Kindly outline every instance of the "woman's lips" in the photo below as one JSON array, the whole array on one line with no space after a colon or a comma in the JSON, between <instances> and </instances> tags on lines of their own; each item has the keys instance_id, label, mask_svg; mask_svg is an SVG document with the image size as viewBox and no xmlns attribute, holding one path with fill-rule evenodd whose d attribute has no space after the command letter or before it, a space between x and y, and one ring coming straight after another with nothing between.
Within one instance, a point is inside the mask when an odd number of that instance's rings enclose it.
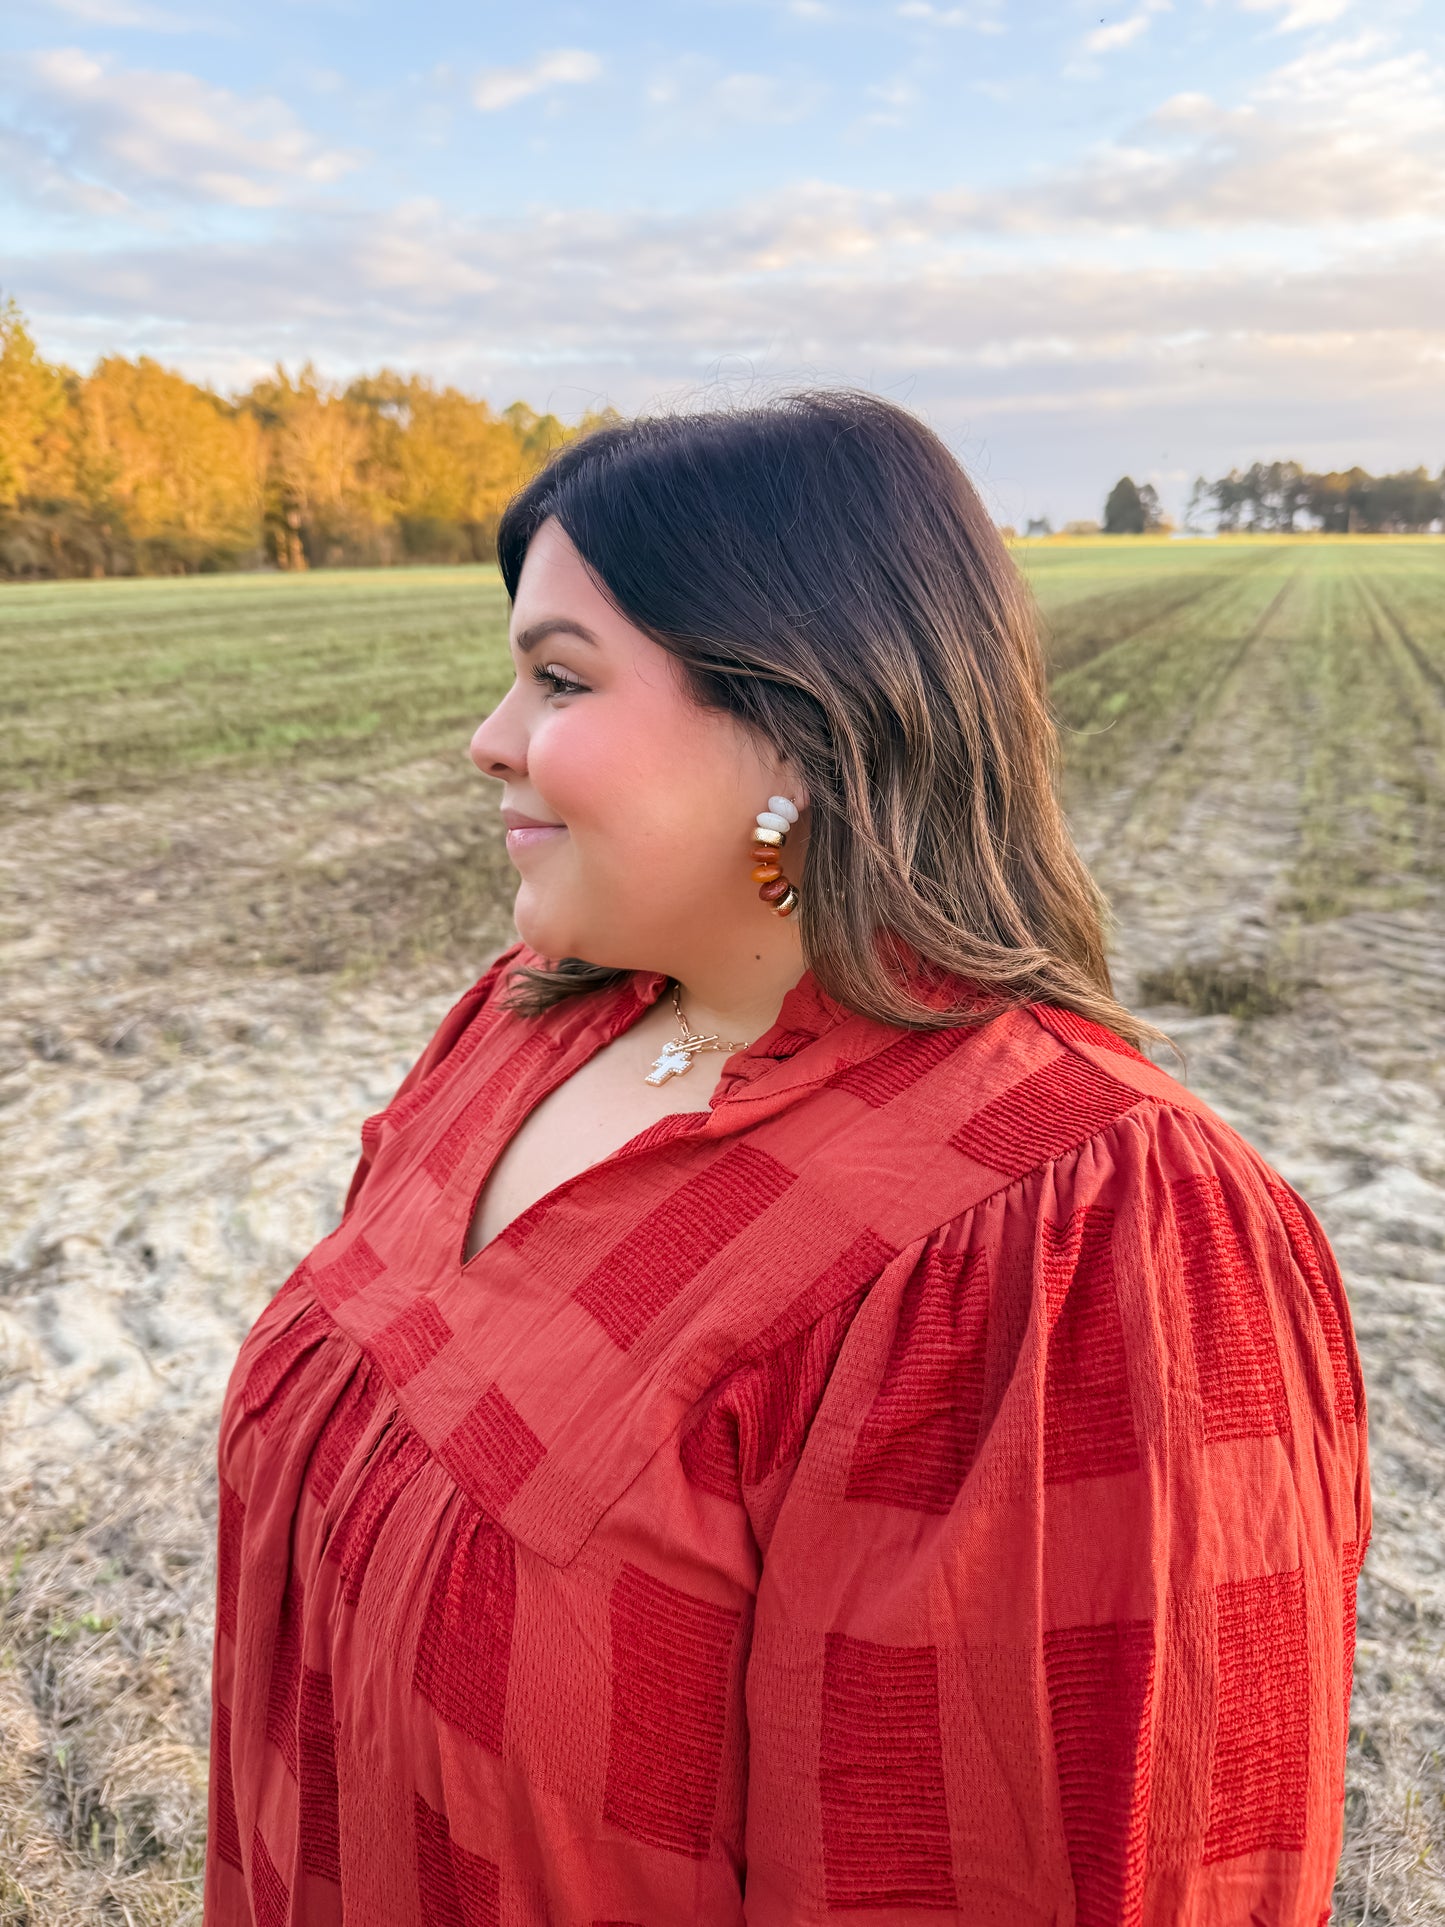
<instances>
[{"instance_id":1,"label":"woman's lips","mask_svg":"<svg viewBox=\"0 0 1445 1927\"><path fill-rule=\"evenodd\" d=\"M507 830L506 845L509 856L515 857L523 851L566 834L566 827L562 825L541 825L537 826L521 826Z\"/></svg>"}]
</instances>

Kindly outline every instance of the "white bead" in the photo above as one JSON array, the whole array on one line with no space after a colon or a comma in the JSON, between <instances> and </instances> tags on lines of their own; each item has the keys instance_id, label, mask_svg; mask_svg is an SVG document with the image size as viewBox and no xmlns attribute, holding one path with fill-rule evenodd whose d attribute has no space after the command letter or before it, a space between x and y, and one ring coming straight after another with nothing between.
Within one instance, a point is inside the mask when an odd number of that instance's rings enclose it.
<instances>
[{"instance_id":1,"label":"white bead","mask_svg":"<svg viewBox=\"0 0 1445 1927\"><path fill-rule=\"evenodd\" d=\"M799 813L795 805L788 798L780 796L770 796L768 800L768 810L787 819L788 824L794 824L798 821Z\"/></svg>"},{"instance_id":2,"label":"white bead","mask_svg":"<svg viewBox=\"0 0 1445 1927\"><path fill-rule=\"evenodd\" d=\"M781 814L770 811L759 812L756 819L757 825L761 828L774 830L785 835L791 826L790 820Z\"/></svg>"}]
</instances>

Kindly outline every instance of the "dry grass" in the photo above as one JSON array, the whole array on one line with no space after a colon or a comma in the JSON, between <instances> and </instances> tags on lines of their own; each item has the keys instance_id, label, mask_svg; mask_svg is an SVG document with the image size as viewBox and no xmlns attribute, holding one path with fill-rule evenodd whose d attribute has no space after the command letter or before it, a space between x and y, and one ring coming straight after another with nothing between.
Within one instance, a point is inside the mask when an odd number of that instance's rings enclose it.
<instances>
[{"instance_id":1,"label":"dry grass","mask_svg":"<svg viewBox=\"0 0 1445 1927\"><path fill-rule=\"evenodd\" d=\"M1245 1021L1280 1014L1295 1005L1302 986L1268 966L1212 958L1191 960L1144 972L1138 982L1139 1001L1148 1005L1177 1005L1203 1016L1225 1015Z\"/></svg>"},{"instance_id":2,"label":"dry grass","mask_svg":"<svg viewBox=\"0 0 1445 1927\"><path fill-rule=\"evenodd\" d=\"M334 1219L362 1117L382 1102L449 997L505 938L508 870L464 743L502 677L499 586L482 571L299 581L59 585L0 596L10 768L0 772L0 873L11 903L0 952L0 1099L12 1151L0 1171L0 1927L199 1920L213 1588L214 1422L235 1343L291 1263ZM1337 1921L1385 1927L1445 1922L1445 1089L1445 866L1441 804L1442 546L1053 546L1022 552L1050 624L1076 826L1117 908L1120 983L1180 1038L1195 1083L1321 1210L1349 1279L1370 1397L1378 1533L1364 1574Z\"/></svg>"},{"instance_id":3,"label":"dry grass","mask_svg":"<svg viewBox=\"0 0 1445 1927\"><path fill-rule=\"evenodd\" d=\"M208 1427L159 1426L113 1442L104 1457L64 1478L20 1481L0 1495L5 1580L0 1675L0 1920L7 1927L88 1927L98 1921L176 1927L199 1920L204 1847L213 1573L209 1547L214 1528L213 1449Z\"/></svg>"}]
</instances>

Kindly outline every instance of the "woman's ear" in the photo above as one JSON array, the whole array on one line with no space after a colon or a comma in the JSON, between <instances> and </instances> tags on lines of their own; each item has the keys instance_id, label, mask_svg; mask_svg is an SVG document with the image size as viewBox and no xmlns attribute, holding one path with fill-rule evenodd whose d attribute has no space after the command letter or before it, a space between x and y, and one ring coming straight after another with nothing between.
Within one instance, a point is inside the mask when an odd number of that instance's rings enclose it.
<instances>
[{"instance_id":1,"label":"woman's ear","mask_svg":"<svg viewBox=\"0 0 1445 1927\"><path fill-rule=\"evenodd\" d=\"M782 796L791 800L800 813L808 808L810 797L800 770L782 746L774 740L758 736L753 739L758 750L761 769L770 772L768 780L768 794Z\"/></svg>"},{"instance_id":2,"label":"woman's ear","mask_svg":"<svg viewBox=\"0 0 1445 1927\"><path fill-rule=\"evenodd\" d=\"M773 793L782 795L792 800L800 813L807 809L810 800L806 785L800 775L792 765L783 762L779 770L777 786Z\"/></svg>"}]
</instances>

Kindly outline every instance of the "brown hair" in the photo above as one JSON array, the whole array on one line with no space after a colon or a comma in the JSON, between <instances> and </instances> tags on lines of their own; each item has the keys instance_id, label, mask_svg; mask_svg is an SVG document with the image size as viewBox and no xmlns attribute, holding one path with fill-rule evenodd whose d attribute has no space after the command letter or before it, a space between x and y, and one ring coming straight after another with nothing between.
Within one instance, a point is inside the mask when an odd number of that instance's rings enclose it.
<instances>
[{"instance_id":1,"label":"brown hair","mask_svg":"<svg viewBox=\"0 0 1445 1927\"><path fill-rule=\"evenodd\" d=\"M798 914L803 954L822 990L849 1008L891 1024L922 1028L977 1021L1008 1005L1037 1001L1066 1007L1135 1042L1157 1033L1114 1000L1101 927L1102 900L1069 835L1056 792L1058 751L1032 599L971 483L940 439L904 409L860 392L799 392L758 408L636 419L569 443L508 505L498 532L500 570L514 598L530 538L554 516L623 615L681 662L695 700L747 722L795 763L810 795L809 839ZM622 982L630 974L567 957L550 968L518 968L507 1007L532 1015L572 994ZM974 988L958 1004L928 998L887 957L901 950L925 970Z\"/></svg>"}]
</instances>

